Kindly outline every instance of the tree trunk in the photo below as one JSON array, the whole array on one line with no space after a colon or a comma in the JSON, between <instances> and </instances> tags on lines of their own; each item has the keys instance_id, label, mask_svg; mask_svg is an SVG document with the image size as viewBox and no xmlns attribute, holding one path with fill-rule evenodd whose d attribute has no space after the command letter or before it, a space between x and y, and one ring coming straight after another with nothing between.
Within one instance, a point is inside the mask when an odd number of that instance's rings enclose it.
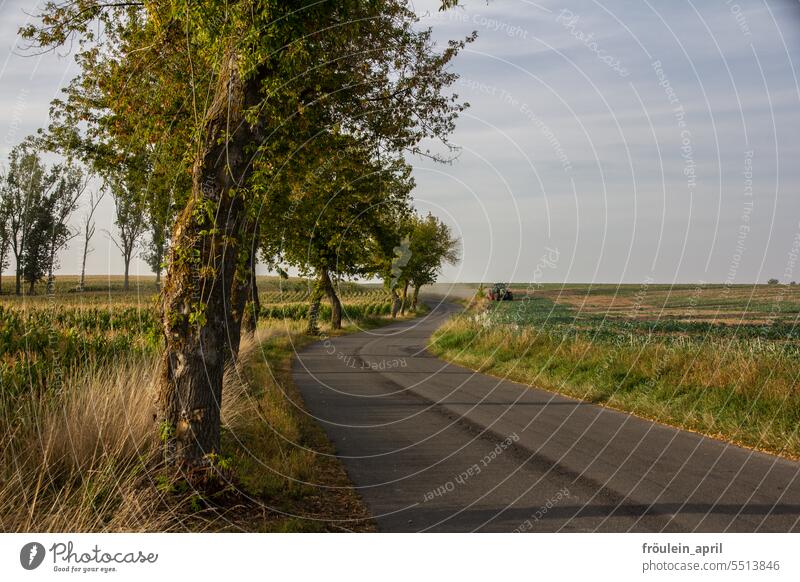
<instances>
[{"instance_id":1,"label":"tree trunk","mask_svg":"<svg viewBox=\"0 0 800 582\"><path fill-rule=\"evenodd\" d=\"M342 305L340 300L337 295L329 274L327 270L322 270L322 277L323 287L331 306L331 323L333 329L341 329L342 323Z\"/></svg>"},{"instance_id":2,"label":"tree trunk","mask_svg":"<svg viewBox=\"0 0 800 582\"><path fill-rule=\"evenodd\" d=\"M2 275L3 269L7 266L5 262L8 257L8 255L10 248L10 244L7 240L1 250L0 248L0 295L2 295Z\"/></svg>"},{"instance_id":3,"label":"tree trunk","mask_svg":"<svg viewBox=\"0 0 800 582\"><path fill-rule=\"evenodd\" d=\"M22 271L20 257L19 255L15 255L16 266L15 269L15 295L21 295Z\"/></svg>"},{"instance_id":4,"label":"tree trunk","mask_svg":"<svg viewBox=\"0 0 800 582\"><path fill-rule=\"evenodd\" d=\"M2 295L2 275L3 269L5 265L5 261L7 257L8 247L4 247L6 248L0 249L0 295Z\"/></svg>"},{"instance_id":5,"label":"tree trunk","mask_svg":"<svg viewBox=\"0 0 800 582\"><path fill-rule=\"evenodd\" d=\"M406 281L403 288L401 300L400 314L405 315L407 303L408 295L409 282Z\"/></svg>"},{"instance_id":6,"label":"tree trunk","mask_svg":"<svg viewBox=\"0 0 800 582\"><path fill-rule=\"evenodd\" d=\"M393 319L397 317L398 312L400 308L400 298L396 289L392 287L391 292L392 299L391 316Z\"/></svg>"},{"instance_id":7,"label":"tree trunk","mask_svg":"<svg viewBox=\"0 0 800 582\"><path fill-rule=\"evenodd\" d=\"M82 263L81 273L79 285L79 291L83 291L85 287L85 272L86 264L88 253L88 246L89 242L88 239L85 242L83 254Z\"/></svg>"},{"instance_id":8,"label":"tree trunk","mask_svg":"<svg viewBox=\"0 0 800 582\"><path fill-rule=\"evenodd\" d=\"M242 310L242 330L251 335L255 333L260 313L260 300L258 296L258 291L256 277L256 253L255 242L257 235L257 225L252 234L254 243L250 249L247 268L248 272L247 277L247 284L244 288L240 290L241 295L241 299L244 303Z\"/></svg>"},{"instance_id":9,"label":"tree trunk","mask_svg":"<svg viewBox=\"0 0 800 582\"><path fill-rule=\"evenodd\" d=\"M169 266L162 293L166 346L159 397L160 434L164 442L167 462L174 466L193 468L208 466L220 447L220 412L224 369L230 347L227 340L240 332L233 318L232 299L234 273L242 246L242 225L245 208L242 189L252 169L250 155L245 152L246 147L258 142L261 137L244 119L243 111L257 103L260 80L256 75L246 83L241 80L235 51L228 49L221 65L213 100L205 117L202 140L193 168L192 196L175 223L169 255Z\"/></svg>"},{"instance_id":10,"label":"tree trunk","mask_svg":"<svg viewBox=\"0 0 800 582\"><path fill-rule=\"evenodd\" d=\"M124 279L123 290L128 292L129 288L129 268L131 259L130 255L123 256L124 262Z\"/></svg>"},{"instance_id":11,"label":"tree trunk","mask_svg":"<svg viewBox=\"0 0 800 582\"><path fill-rule=\"evenodd\" d=\"M343 313L342 306L341 302L334 290L329 296L329 300L331 304L332 313L331 314L331 320L332 328L337 330L342 328L342 317Z\"/></svg>"},{"instance_id":12,"label":"tree trunk","mask_svg":"<svg viewBox=\"0 0 800 582\"><path fill-rule=\"evenodd\" d=\"M414 287L412 296L411 309L413 311L415 311L417 307L419 293L420 287L419 285L415 286Z\"/></svg>"},{"instance_id":13,"label":"tree trunk","mask_svg":"<svg viewBox=\"0 0 800 582\"><path fill-rule=\"evenodd\" d=\"M257 284L256 271L256 263L254 258L252 270L251 291L252 317L252 322L254 329L256 328L260 317L260 301L259 292Z\"/></svg>"},{"instance_id":14,"label":"tree trunk","mask_svg":"<svg viewBox=\"0 0 800 582\"><path fill-rule=\"evenodd\" d=\"M51 245L48 259L49 263L48 265L47 286L47 294L51 296L54 292L54 277L53 272L55 257L55 253L54 242L51 242Z\"/></svg>"},{"instance_id":15,"label":"tree trunk","mask_svg":"<svg viewBox=\"0 0 800 582\"><path fill-rule=\"evenodd\" d=\"M156 264L157 266L154 271L156 285L158 289L161 289L162 279L162 267L167 251L168 247L166 242L162 240L162 242L157 248ZM164 229L166 232L166 225Z\"/></svg>"},{"instance_id":16,"label":"tree trunk","mask_svg":"<svg viewBox=\"0 0 800 582\"><path fill-rule=\"evenodd\" d=\"M319 333L318 323L321 300L325 292L323 280L321 275L314 285L310 298L310 302L308 316L308 323L306 333L310 335L315 335Z\"/></svg>"}]
</instances>

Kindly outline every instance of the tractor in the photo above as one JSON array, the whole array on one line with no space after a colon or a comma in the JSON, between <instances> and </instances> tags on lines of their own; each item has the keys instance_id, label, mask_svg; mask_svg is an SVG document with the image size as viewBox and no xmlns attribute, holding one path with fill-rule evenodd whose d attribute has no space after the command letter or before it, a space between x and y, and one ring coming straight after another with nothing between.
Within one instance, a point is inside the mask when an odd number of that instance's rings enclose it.
<instances>
[{"instance_id":1,"label":"tractor","mask_svg":"<svg viewBox=\"0 0 800 582\"><path fill-rule=\"evenodd\" d=\"M488 291L488 298L492 301L513 301L513 295L507 284L503 283L497 283Z\"/></svg>"}]
</instances>

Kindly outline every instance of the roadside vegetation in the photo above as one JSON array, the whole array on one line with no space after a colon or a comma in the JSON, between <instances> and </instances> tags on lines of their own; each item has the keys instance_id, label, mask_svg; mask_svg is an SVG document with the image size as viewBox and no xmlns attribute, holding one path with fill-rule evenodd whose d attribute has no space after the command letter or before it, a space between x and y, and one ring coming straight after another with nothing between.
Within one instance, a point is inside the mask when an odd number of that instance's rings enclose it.
<instances>
[{"instance_id":1,"label":"roadside vegetation","mask_svg":"<svg viewBox=\"0 0 800 582\"><path fill-rule=\"evenodd\" d=\"M4 311L15 342L37 341L20 362L21 345L11 344L5 356L9 375L25 373L34 360L42 365L63 345L71 351L65 371L84 358L161 353L151 434L164 440L165 464L201 488L223 474L221 411L226 366L240 359L241 338L255 331L261 320L305 320L305 333L314 337L327 327L338 331L348 320L400 315L413 310L420 286L433 283L443 264L457 260L457 240L441 219L420 215L413 205L412 157L447 163L456 158L459 149L448 140L467 105L454 91L453 61L477 34L440 42L422 25L409 0L350 1L298 4L281 0L122 2L59 0L45 3L27 17L19 33L23 52L71 51L79 71L52 102L41 128L12 148L6 168L0 174L0 272L13 267L15 296L53 295L60 253L76 237L82 238L81 280L74 286L81 294L91 286L84 273L98 225L121 253L124 290L136 285L129 272L133 257L142 257L152 269L159 289L158 300L143 310L141 330L128 324L134 313L120 308L110 315L79 306L80 313L36 314ZM262 301L256 269L259 262L283 277L297 272L309 288L294 301ZM382 280L390 305L376 295L348 305L346 287L352 280ZM100 203L113 205L113 226L96 224ZM440 10L452 9L456 2L441 0ZM71 219L80 208L83 214L78 228ZM116 344L91 346L102 336ZM44 375L33 383L53 387ZM86 339L84 347L71 343L75 336Z\"/></svg>"},{"instance_id":2,"label":"roadside vegetation","mask_svg":"<svg viewBox=\"0 0 800 582\"><path fill-rule=\"evenodd\" d=\"M4 318L0 365L0 437L3 443L0 462L0 531L367 531L374 528L367 512L351 485L322 429L304 411L301 397L291 382L290 363L295 350L317 338L307 335L304 315L270 318L271 310L308 292L309 282L262 277L264 318L253 334L244 337L238 359L226 369L222 410L222 452L215 460L221 477L208 488L197 488L168 470L163 458L163 444L152 430L163 341L158 334L155 278L132 279L132 290L125 292L123 278L88 278L85 290L76 297L73 278L63 277L53 297L0 296L0 312ZM332 336L387 323L391 299L386 290L350 285L342 290L345 319L341 330L333 330L328 322L320 322L321 332Z\"/></svg>"},{"instance_id":3,"label":"roadside vegetation","mask_svg":"<svg viewBox=\"0 0 800 582\"><path fill-rule=\"evenodd\" d=\"M303 414L286 372L294 345L415 314L419 287L433 283L444 265L458 260L458 242L440 218L419 214L413 203L412 157L447 163L459 154L449 139L466 104L454 92L453 60L476 34L438 43L407 0L292 2L282 0L109 2L60 0L39 5L19 31L23 53L72 52L78 72L53 101L40 129L13 146L0 171L0 278L0 354L0 413L3 442L0 487L0 525L4 530L356 529L370 526L337 461L328 458L325 437ZM98 226L120 252L122 277L113 281L86 275ZM81 265L60 265L60 255L73 243L81 247ZM153 279L130 276L131 264L138 256L152 269ZM255 276L260 264L279 276L269 279ZM354 282L382 280L380 288L364 289ZM61 268L81 274L77 279L57 275ZM110 212L114 224L98 224Z\"/></svg>"},{"instance_id":4,"label":"roadside vegetation","mask_svg":"<svg viewBox=\"0 0 800 582\"><path fill-rule=\"evenodd\" d=\"M431 351L444 358L481 371L550 390L746 446L793 458L800 458L800 391L798 385L800 290L794 286L590 286L568 285L514 290L516 301L495 303L478 296L469 311L444 325L432 338Z\"/></svg>"}]
</instances>

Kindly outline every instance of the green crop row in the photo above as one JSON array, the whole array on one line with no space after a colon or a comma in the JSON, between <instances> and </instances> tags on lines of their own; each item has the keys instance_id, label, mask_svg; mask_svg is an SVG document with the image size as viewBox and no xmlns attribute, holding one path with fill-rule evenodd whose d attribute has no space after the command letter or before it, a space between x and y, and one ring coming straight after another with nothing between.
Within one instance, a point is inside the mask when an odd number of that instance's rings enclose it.
<instances>
[{"instance_id":1,"label":"green crop row","mask_svg":"<svg viewBox=\"0 0 800 582\"><path fill-rule=\"evenodd\" d=\"M81 306L59 301L24 305L0 304L0 394L12 396L26 390L56 389L77 370L110 362L120 355L157 350L163 345L163 330L155 302L147 302L144 308L112 302L106 305L91 303ZM381 289L366 289L351 285L343 296L343 316L355 320L386 315L392 310L388 295ZM301 320L309 316L308 290L297 285L287 293L268 291L261 296L273 300L262 304L261 314L263 318ZM320 321L330 319L331 310L326 301L322 303L319 316Z\"/></svg>"},{"instance_id":2,"label":"green crop row","mask_svg":"<svg viewBox=\"0 0 800 582\"><path fill-rule=\"evenodd\" d=\"M687 336L695 340L719 339L736 340L760 340L795 342L800 339L800 326L790 317L775 317L760 323L730 323L711 321L689 321L671 316L635 319L595 313L583 313L564 305L555 303L546 298L528 298L523 301L491 305L485 316L485 325L500 324L511 324L524 327L531 326L545 332L566 335L580 335L615 344L625 344L646 341L648 337L659 336L664 341L684 341Z\"/></svg>"},{"instance_id":3,"label":"green crop row","mask_svg":"<svg viewBox=\"0 0 800 582\"><path fill-rule=\"evenodd\" d=\"M154 311L131 308L101 310L93 309L42 308L21 310L0 306L0 388L5 395L12 395L26 389L40 389L55 388L76 369L111 360L118 355L155 349L160 345L161 333L157 315Z\"/></svg>"}]
</instances>

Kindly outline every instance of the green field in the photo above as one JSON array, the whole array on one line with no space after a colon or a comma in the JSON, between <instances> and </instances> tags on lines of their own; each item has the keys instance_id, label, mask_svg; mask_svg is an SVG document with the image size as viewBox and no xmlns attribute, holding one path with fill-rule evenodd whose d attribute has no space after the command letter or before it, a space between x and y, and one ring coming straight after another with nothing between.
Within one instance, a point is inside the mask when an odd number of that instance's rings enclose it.
<instances>
[{"instance_id":1,"label":"green field","mask_svg":"<svg viewBox=\"0 0 800 582\"><path fill-rule=\"evenodd\" d=\"M158 302L158 289L152 276L133 279L129 291L123 291L120 278L90 277L83 292L76 292L77 281L76 277L60 277L52 295L42 293L32 296L0 295L0 382L6 395L28 390L39 390L56 387L75 370L93 369L119 357L138 356L157 353L161 349L163 341ZM271 320L298 321L308 318L310 289L307 281L300 279L285 280L274 277L261 277L258 282L260 291L261 315L267 326ZM381 289L361 287L351 282L340 285L344 317L357 322L387 316L391 310L391 298ZM319 319L324 322L330 317L330 305L322 304Z\"/></svg>"},{"instance_id":2,"label":"green field","mask_svg":"<svg viewBox=\"0 0 800 582\"><path fill-rule=\"evenodd\" d=\"M800 457L800 390L798 380L800 289L796 286L604 285L600 286L550 285L531 289L514 286L515 302L492 303L477 298L470 310L438 331L431 345L432 352L463 365L748 446L795 458Z\"/></svg>"},{"instance_id":3,"label":"green field","mask_svg":"<svg viewBox=\"0 0 800 582\"><path fill-rule=\"evenodd\" d=\"M158 289L153 278L132 279L130 291L123 291L121 278L91 277L84 292L75 292L77 278L60 277L52 295L0 296L0 431L3 442L0 461L0 531L334 531L372 528L365 510L320 428L295 403L302 402L291 381L289 367L294 350L317 338L305 335L309 283L300 279L259 278L262 318L255 336L243 340L238 364L226 373L223 403L223 455L219 465L231 484L222 490L201 493L167 477L159 462L153 419L163 343L158 304ZM339 288L344 314L344 329L333 332L327 323L329 309L322 312L320 331L329 334L348 333L387 322L390 298L383 290L346 284Z\"/></svg>"}]
</instances>

